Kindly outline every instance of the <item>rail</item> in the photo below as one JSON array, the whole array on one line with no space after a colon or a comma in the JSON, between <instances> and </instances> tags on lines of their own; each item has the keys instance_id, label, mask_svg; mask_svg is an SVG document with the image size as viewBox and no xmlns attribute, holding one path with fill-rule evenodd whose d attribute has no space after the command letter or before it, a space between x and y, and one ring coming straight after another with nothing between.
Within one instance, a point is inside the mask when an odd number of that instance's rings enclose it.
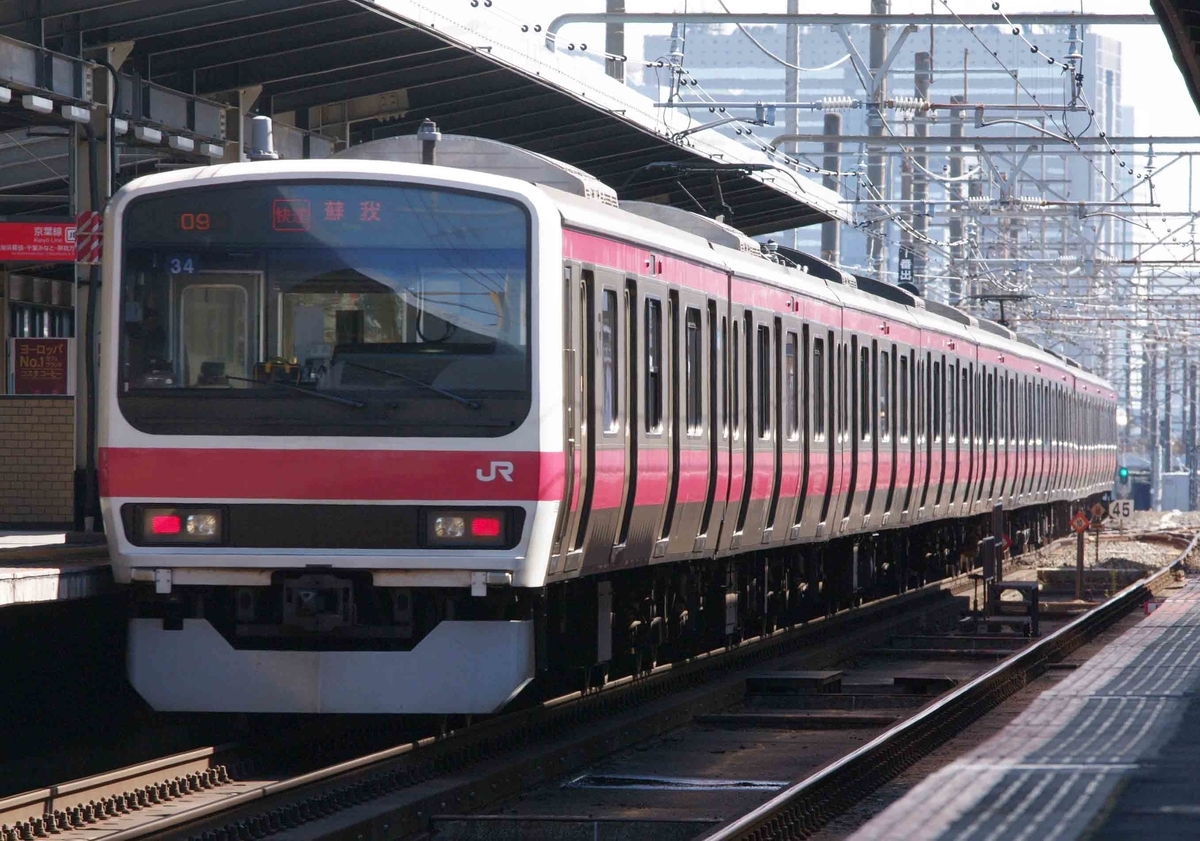
<instances>
[{"instance_id":1,"label":"rail","mask_svg":"<svg viewBox=\"0 0 1200 841\"><path fill-rule=\"evenodd\" d=\"M215 788L231 781L224 766L215 763L224 748L219 746L200 748L156 759L97 775L26 792L0 800L0 825L18 824L32 814L39 816L32 821L31 831L38 837L94 824L108 817L142 809L194 791ZM48 820L54 820L55 826L46 826Z\"/></svg>"},{"instance_id":2,"label":"rail","mask_svg":"<svg viewBox=\"0 0 1200 841\"><path fill-rule=\"evenodd\" d=\"M704 841L787 841L806 838L846 808L961 731L968 724L1009 697L1045 671L1047 663L1059 661L1120 616L1165 585L1197 545L1200 535L1198 530L1176 560L1152 576L1130 585L1105 602L909 718L855 751L787 789L739 819L705 837Z\"/></svg>"}]
</instances>

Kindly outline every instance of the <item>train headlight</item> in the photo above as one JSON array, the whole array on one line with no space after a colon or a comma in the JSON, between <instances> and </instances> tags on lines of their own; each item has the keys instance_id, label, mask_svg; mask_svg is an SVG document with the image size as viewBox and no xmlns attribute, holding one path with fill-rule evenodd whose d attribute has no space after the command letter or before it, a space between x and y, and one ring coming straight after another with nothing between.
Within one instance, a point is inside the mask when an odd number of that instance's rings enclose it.
<instances>
[{"instance_id":1,"label":"train headlight","mask_svg":"<svg viewBox=\"0 0 1200 841\"><path fill-rule=\"evenodd\" d=\"M212 513L188 514L185 519L187 533L191 536L201 538L211 538L219 535L219 517Z\"/></svg>"},{"instance_id":2,"label":"train headlight","mask_svg":"<svg viewBox=\"0 0 1200 841\"><path fill-rule=\"evenodd\" d=\"M425 512L425 544L432 548L501 548L509 545L508 515L506 511L491 509L487 510L461 510L457 511L429 510Z\"/></svg>"},{"instance_id":3,"label":"train headlight","mask_svg":"<svg viewBox=\"0 0 1200 841\"><path fill-rule=\"evenodd\" d=\"M167 545L218 544L223 542L224 535L222 510L217 508L153 507L145 506L139 508L139 515L135 521L141 524L137 534L132 536L133 542L140 545Z\"/></svg>"},{"instance_id":4,"label":"train headlight","mask_svg":"<svg viewBox=\"0 0 1200 841\"><path fill-rule=\"evenodd\" d=\"M433 528L434 536L439 539L458 539L463 537L465 533L465 521L462 516L444 515L435 517L433 523Z\"/></svg>"}]
</instances>

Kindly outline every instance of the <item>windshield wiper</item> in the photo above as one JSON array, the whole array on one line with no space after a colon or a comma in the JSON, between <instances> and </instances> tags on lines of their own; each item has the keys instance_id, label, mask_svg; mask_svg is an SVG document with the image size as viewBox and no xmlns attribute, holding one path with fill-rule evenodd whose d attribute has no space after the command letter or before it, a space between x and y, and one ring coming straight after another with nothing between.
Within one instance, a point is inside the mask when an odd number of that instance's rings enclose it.
<instances>
[{"instance_id":1,"label":"windshield wiper","mask_svg":"<svg viewBox=\"0 0 1200 841\"><path fill-rule=\"evenodd\" d=\"M367 404L361 401L337 396L307 389L297 385L273 380L264 382L257 380L229 375L225 375L226 379L256 384L273 386L283 388L309 396L357 408L365 408Z\"/></svg>"},{"instance_id":2,"label":"windshield wiper","mask_svg":"<svg viewBox=\"0 0 1200 841\"><path fill-rule=\"evenodd\" d=\"M465 398L414 377L395 371L375 367L342 359L345 365L393 377L418 385L446 398L454 401L469 408L478 410L483 407L478 402Z\"/></svg>"}]
</instances>

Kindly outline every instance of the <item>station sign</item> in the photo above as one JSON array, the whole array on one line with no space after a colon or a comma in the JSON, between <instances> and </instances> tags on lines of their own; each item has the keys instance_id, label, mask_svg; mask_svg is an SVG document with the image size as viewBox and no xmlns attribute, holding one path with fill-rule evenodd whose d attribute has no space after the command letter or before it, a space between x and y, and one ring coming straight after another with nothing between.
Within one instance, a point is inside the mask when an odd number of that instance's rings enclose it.
<instances>
[{"instance_id":1,"label":"station sign","mask_svg":"<svg viewBox=\"0 0 1200 841\"><path fill-rule=\"evenodd\" d=\"M59 220L22 222L0 222L0 261L51 262L76 262L76 226L70 218Z\"/></svg>"},{"instance_id":2,"label":"station sign","mask_svg":"<svg viewBox=\"0 0 1200 841\"><path fill-rule=\"evenodd\" d=\"M899 283L913 283L913 250L907 247L901 246L899 250L898 269L897 277Z\"/></svg>"},{"instance_id":3,"label":"station sign","mask_svg":"<svg viewBox=\"0 0 1200 841\"><path fill-rule=\"evenodd\" d=\"M73 361L72 340L65 338L15 338L10 340L10 364L12 393L19 395L68 395L73 393Z\"/></svg>"}]
</instances>

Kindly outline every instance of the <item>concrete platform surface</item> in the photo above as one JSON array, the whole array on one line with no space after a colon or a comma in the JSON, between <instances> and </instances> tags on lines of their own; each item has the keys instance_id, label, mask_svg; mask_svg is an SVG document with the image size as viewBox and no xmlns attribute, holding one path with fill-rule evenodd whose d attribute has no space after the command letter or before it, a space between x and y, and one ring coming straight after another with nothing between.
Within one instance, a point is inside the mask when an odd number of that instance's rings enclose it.
<instances>
[{"instance_id":1,"label":"concrete platform surface","mask_svg":"<svg viewBox=\"0 0 1200 841\"><path fill-rule=\"evenodd\" d=\"M1044 692L998 734L930 776L853 835L853 839L1039 839L1200 838L1200 788L1194 781L1200 758L1200 580L1172 590L1160 607L1053 687Z\"/></svg>"},{"instance_id":2,"label":"concrete platform surface","mask_svg":"<svg viewBox=\"0 0 1200 841\"><path fill-rule=\"evenodd\" d=\"M101 535L81 535L59 532L0 532L0 608L16 605L87 598L111 592L113 585L106 546Z\"/></svg>"}]
</instances>

